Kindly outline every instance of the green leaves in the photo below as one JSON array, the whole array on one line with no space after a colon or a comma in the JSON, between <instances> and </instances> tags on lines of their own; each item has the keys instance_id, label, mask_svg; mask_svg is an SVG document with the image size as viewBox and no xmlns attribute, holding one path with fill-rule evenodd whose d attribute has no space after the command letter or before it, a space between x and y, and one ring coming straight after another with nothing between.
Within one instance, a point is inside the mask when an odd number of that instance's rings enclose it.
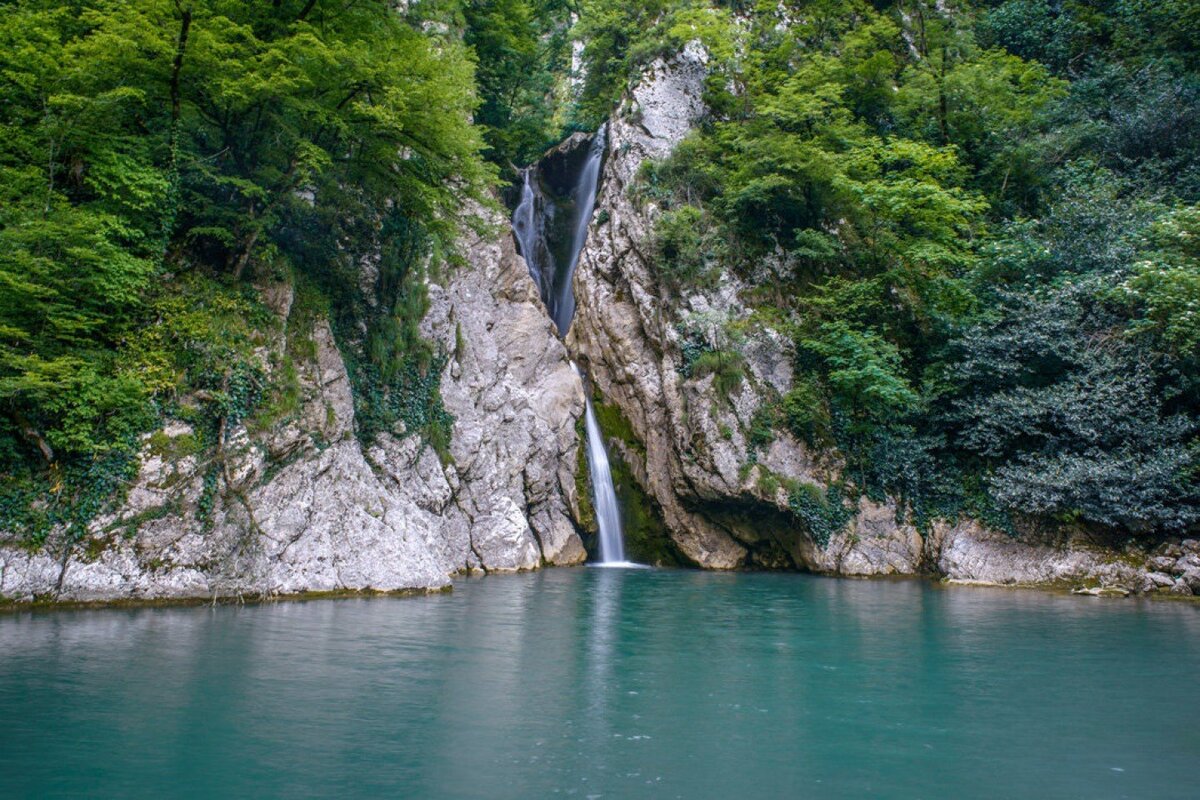
<instances>
[{"instance_id":1,"label":"green leaves","mask_svg":"<svg viewBox=\"0 0 1200 800\"><path fill-rule=\"evenodd\" d=\"M1036 0L1010 0L981 15L979 46L965 9L820 0L789 16L791 7L764 3L744 12L722 43L721 77L738 95L712 106L714 119L664 162L644 168L638 196L664 209L656 224L654 261L660 277L683 294L713 283L727 270L754 287L741 298L793 336L797 384L781 398L778 419L816 447L837 446L849 490L903 498L917 519L967 508L995 523L1022 514L1148 533L1176 530L1200 518L1196 478L1197 360L1200 356L1200 217L1190 204L1195 198L1200 87L1176 36L1150 34L1157 12L1130 2L1099 10ZM665 41L721 16L682 2L657 16L669 34L644 26L644 37ZM802 498L795 511L822 520L820 499ZM691 339L682 343L686 364L696 361Z\"/></svg>"},{"instance_id":2,"label":"green leaves","mask_svg":"<svg viewBox=\"0 0 1200 800\"><path fill-rule=\"evenodd\" d=\"M1200 356L1200 205L1176 209L1169 213L1152 228L1147 241L1151 249L1144 259L1134 264L1131 276L1116 288L1112 297L1132 311L1134 316L1129 325L1129 333L1152 339L1164 350L1174 356L1195 362Z\"/></svg>"},{"instance_id":3,"label":"green leaves","mask_svg":"<svg viewBox=\"0 0 1200 800\"><path fill-rule=\"evenodd\" d=\"M903 376L900 352L895 346L872 331L852 328L846 321L838 321L822 323L813 334L804 336L797 341L798 357L801 363L814 363L820 370L836 403L857 417L881 423L906 415L916 410L920 399Z\"/></svg>"},{"instance_id":4,"label":"green leaves","mask_svg":"<svg viewBox=\"0 0 1200 800\"><path fill-rule=\"evenodd\" d=\"M484 135L490 148L488 158L501 167L531 163L559 139L564 119L567 72L570 68L571 44L568 38L570 8L566 0L478 0L462 5L466 26L464 39L477 60L476 79L481 103L475 114L476 123L484 127Z\"/></svg>"},{"instance_id":5,"label":"green leaves","mask_svg":"<svg viewBox=\"0 0 1200 800\"><path fill-rule=\"evenodd\" d=\"M690 205L685 205L677 209L665 211L654 223L655 268L665 284L673 288L687 286L708 285L717 274L717 267L724 254L719 236L700 208Z\"/></svg>"},{"instance_id":6,"label":"green leaves","mask_svg":"<svg viewBox=\"0 0 1200 800\"><path fill-rule=\"evenodd\" d=\"M456 36L424 31L386 3L245 3L238 0L82 0L67 7L47 0L0 3L0 271L0 479L20 473L41 487L39 475L55 472L60 504L92 513L100 506L83 481L92 467L111 458L128 463L142 434L170 404L212 427L237 424L255 409L268 388L257 349L274 323L252 296L249 283L283 278L295 268L320 272L331 259L361 264L387 247L388 235L377 235L387 216L420 231L421 250L397 257L410 265L436 250L446 254L475 201L486 202L496 172L479 157L484 142L470 119L476 104L473 62ZM412 302L387 304L399 330L414 331L424 303L411 292ZM421 393L428 394L422 357ZM420 350L406 337L400 349Z\"/></svg>"}]
</instances>

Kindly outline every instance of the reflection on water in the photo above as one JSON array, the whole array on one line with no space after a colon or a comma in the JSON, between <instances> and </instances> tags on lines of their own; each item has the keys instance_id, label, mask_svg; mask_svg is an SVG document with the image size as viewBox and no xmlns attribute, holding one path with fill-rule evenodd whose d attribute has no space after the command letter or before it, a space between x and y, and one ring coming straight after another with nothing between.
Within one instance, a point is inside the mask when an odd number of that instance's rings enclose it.
<instances>
[{"instance_id":1,"label":"reflection on water","mask_svg":"<svg viewBox=\"0 0 1200 800\"><path fill-rule=\"evenodd\" d=\"M563 796L644 797L1192 797L1200 775L1199 607L1188 604L1093 600L1031 592L940 588L922 583L841 581L794 575L719 575L680 571L578 569L462 581L453 595L401 600L343 600L258 606L12 614L0 618L0 796L402 796L488 798Z\"/></svg>"}]
</instances>

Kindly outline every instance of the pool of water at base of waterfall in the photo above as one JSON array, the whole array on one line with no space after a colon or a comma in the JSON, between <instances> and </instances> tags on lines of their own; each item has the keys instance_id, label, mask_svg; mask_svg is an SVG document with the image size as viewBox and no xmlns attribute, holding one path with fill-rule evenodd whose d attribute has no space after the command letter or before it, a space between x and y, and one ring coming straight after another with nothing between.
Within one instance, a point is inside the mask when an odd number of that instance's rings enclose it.
<instances>
[{"instance_id":1,"label":"pool of water at base of waterfall","mask_svg":"<svg viewBox=\"0 0 1200 800\"><path fill-rule=\"evenodd\" d=\"M717 574L679 570L555 569L536 573L460 580L452 594L425 597L328 600L236 606L17 612L0 615L0 797L12 797L847 798L1195 798L1200 790L1200 607L1193 604L1074 597L1041 592L940 586L920 581L855 581L791 574Z\"/></svg>"}]
</instances>

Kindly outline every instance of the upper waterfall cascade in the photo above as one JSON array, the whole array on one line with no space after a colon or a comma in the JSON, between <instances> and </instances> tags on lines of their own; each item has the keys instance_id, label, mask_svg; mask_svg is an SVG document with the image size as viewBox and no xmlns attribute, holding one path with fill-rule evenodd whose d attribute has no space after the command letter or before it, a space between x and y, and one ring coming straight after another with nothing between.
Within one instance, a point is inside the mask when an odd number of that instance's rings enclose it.
<instances>
[{"instance_id":1,"label":"upper waterfall cascade","mask_svg":"<svg viewBox=\"0 0 1200 800\"><path fill-rule=\"evenodd\" d=\"M592 138L583 161L577 172L569 177L571 185L556 198L554 188L547 190L539 179L538 166L523 169L520 199L512 218L514 237L560 336L566 335L574 315L575 305L572 281L593 215L601 170L607 144L607 128L605 124ZM567 219L560 216L565 210L571 212Z\"/></svg>"}]
</instances>

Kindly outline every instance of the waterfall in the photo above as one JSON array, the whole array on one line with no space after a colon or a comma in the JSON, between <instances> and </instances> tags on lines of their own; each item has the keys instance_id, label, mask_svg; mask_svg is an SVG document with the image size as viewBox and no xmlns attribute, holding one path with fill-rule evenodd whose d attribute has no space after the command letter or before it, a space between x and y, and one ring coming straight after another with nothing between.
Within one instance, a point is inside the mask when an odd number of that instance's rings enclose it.
<instances>
[{"instance_id":1,"label":"waterfall","mask_svg":"<svg viewBox=\"0 0 1200 800\"><path fill-rule=\"evenodd\" d=\"M600 169L606 145L607 123L598 130L589 148L587 159L575 192L576 217L568 265L563 272L561 281L557 281L555 304L552 315L561 335L565 335L573 318L575 306L573 290L573 275L585 242L595 207Z\"/></svg>"},{"instance_id":2,"label":"waterfall","mask_svg":"<svg viewBox=\"0 0 1200 800\"><path fill-rule=\"evenodd\" d=\"M585 414L588 460L594 499L594 509L599 530L600 560L602 564L626 565L620 515L609 463L602 435L598 425L590 398L585 398Z\"/></svg>"},{"instance_id":3,"label":"waterfall","mask_svg":"<svg viewBox=\"0 0 1200 800\"><path fill-rule=\"evenodd\" d=\"M543 193L539 166L523 169L521 191L512 219L514 237L560 335L565 337L574 316L573 275L586 240L595 206L601 167L605 151L607 128L605 124L592 139L582 166L574 175L573 186L546 184L548 191ZM607 453L591 400L585 396L585 418L587 453L600 545L600 566L642 566L626 562L619 508ZM566 202L568 194L574 210L568 229L564 218L555 225L556 199ZM577 366L571 365L583 379Z\"/></svg>"},{"instance_id":4,"label":"waterfall","mask_svg":"<svg viewBox=\"0 0 1200 800\"><path fill-rule=\"evenodd\" d=\"M554 181L543 184L545 176L540 166L530 166L521 171L522 180L519 200L512 217L512 227L518 248L526 263L560 336L566 335L574 315L573 275L587 236L595 205L600 173L605 151L607 126L603 126L592 138L582 163L571 172L556 171ZM568 212L559 217L559 204Z\"/></svg>"},{"instance_id":5,"label":"waterfall","mask_svg":"<svg viewBox=\"0 0 1200 800\"><path fill-rule=\"evenodd\" d=\"M549 282L553 280L554 270L548 268L545 249L542 245L544 236L544 226L539 224L540 219L538 197L531 180L532 167L527 167L521 171L523 182L520 201L513 215L512 226L519 250L525 259L532 278L537 285L543 297L547 297L551 289Z\"/></svg>"}]
</instances>

